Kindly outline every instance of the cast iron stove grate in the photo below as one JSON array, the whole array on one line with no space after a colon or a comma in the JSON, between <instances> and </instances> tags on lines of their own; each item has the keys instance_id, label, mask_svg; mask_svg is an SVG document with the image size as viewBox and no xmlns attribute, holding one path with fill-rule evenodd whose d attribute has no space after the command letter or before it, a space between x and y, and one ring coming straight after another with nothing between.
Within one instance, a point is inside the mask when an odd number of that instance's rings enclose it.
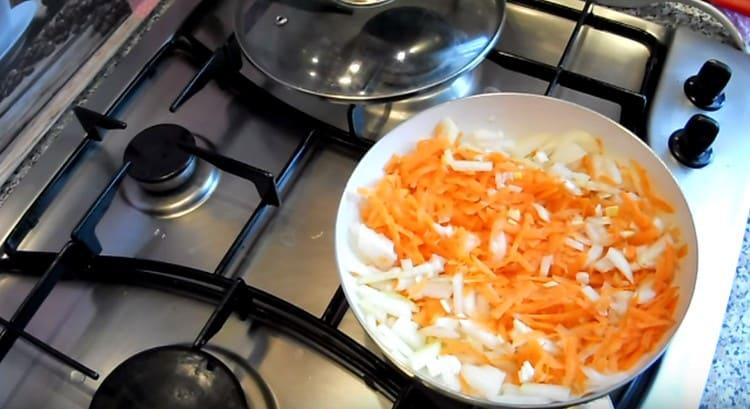
<instances>
[{"instance_id":1,"label":"cast iron stove grate","mask_svg":"<svg viewBox=\"0 0 750 409\"><path fill-rule=\"evenodd\" d=\"M231 261L251 233L261 231L270 206L277 205L290 184L298 175L306 159L318 145L331 144L363 155L374 142L357 136L355 130L356 105L349 108L349 133L320 122L277 99L238 72L243 62L232 36L214 53L189 33L211 2L203 1L184 22L182 26L142 69L122 95L111 105L106 114L100 114L81 108L76 108L76 114L88 134L24 214L4 244L6 258L0 261L0 267L7 274L40 276L36 284L10 321L0 319L0 364L18 338L24 339L55 359L93 379L98 379L99 373L24 331L28 323L59 280L83 280L105 283L120 283L159 289L201 299L216 305L215 311L195 341L193 348L202 348L233 313L244 319L251 318L252 325L264 325L291 336L315 349L358 376L369 386L394 402L394 407L403 408L417 407L429 401L440 407L462 407L454 402L449 402L414 383L389 363L384 361L337 329L348 307L341 287L337 290L321 317L317 317L273 295L225 276ZM71 234L71 239L58 253L23 251L17 250L20 244L64 186L84 153L103 138L98 129L121 129L126 125L110 116L148 74L165 56L175 52L187 55L200 70L171 106L174 111L210 81L215 80L226 90L243 97L249 109L283 112L310 129L279 176L275 179L267 172L199 148L182 146L196 156L225 171L237 174L253 182L263 199L212 273L164 262L100 255L101 248L94 231L128 170L130 162L124 163ZM593 14L593 0L587 0L581 10L542 0L513 0L514 3L577 22L558 64L554 66L497 50L492 51L486 58L507 69L521 72L548 82L547 95L562 86L617 103L621 108L621 123L643 138L650 100L654 93L666 52L665 47L653 36L644 30ZM636 92L570 71L565 68L573 46L585 26L634 40L646 46L650 52L641 89ZM610 396L618 409L638 406L639 398L649 386L658 364Z\"/></svg>"}]
</instances>

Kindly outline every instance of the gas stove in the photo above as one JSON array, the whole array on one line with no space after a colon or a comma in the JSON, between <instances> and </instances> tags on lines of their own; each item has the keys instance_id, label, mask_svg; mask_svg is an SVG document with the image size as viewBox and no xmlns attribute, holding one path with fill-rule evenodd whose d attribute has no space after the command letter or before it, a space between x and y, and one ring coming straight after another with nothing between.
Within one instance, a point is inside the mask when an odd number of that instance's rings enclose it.
<instances>
[{"instance_id":1,"label":"gas stove","mask_svg":"<svg viewBox=\"0 0 750 409\"><path fill-rule=\"evenodd\" d=\"M742 121L750 114L750 57L682 29L674 31L585 2L534 0L509 0L503 32L494 50L475 70L432 92L405 100L366 106L333 104L277 85L242 59L233 35L234 2L184 0L168 9L113 71L71 121L7 201L0 215L4 252L0 282L0 406L6 408L113 407L120 381L141 374L163 374L173 356L190 356L199 369L218 368L233 392L240 390L250 407L461 407L420 387L385 361L348 310L333 258L333 231L338 201L351 171L376 138L414 112L442 100L484 92L511 91L552 95L587 106L620 122L645 140L669 167L685 193L695 217L699 239L699 278L689 314L662 360L615 394L590 405L605 407L697 407L723 319L750 202L750 141L743 137ZM160 389L151 375L139 394L197 400L192 394L158 395L170 390L193 391L190 378ZM709 154L705 149L711 138L716 123L721 128ZM711 59L686 92L684 84ZM724 89L727 67L734 73ZM711 117L691 120L699 112Z\"/></svg>"}]
</instances>

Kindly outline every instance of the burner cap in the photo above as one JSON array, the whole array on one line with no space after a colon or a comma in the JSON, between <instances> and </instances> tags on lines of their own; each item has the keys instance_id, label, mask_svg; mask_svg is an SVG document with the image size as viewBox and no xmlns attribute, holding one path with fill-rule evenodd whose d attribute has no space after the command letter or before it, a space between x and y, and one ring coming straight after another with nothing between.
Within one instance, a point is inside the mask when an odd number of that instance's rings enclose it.
<instances>
[{"instance_id":1,"label":"burner cap","mask_svg":"<svg viewBox=\"0 0 750 409\"><path fill-rule=\"evenodd\" d=\"M195 139L191 132L181 126L172 124L160 124L148 128L142 131L134 137L125 149L124 160L133 163L128 170L129 175L140 182L147 183L158 183L172 178L184 172L195 160L192 155L179 148L179 144L195 145Z\"/></svg>"},{"instance_id":2,"label":"burner cap","mask_svg":"<svg viewBox=\"0 0 750 409\"><path fill-rule=\"evenodd\" d=\"M220 360L209 353L184 346L165 346L144 351L126 360L114 369L105 379L97 390L89 407L91 409L154 409L161 408L184 409L247 409L248 407L243 391L237 379L229 368Z\"/></svg>"}]
</instances>

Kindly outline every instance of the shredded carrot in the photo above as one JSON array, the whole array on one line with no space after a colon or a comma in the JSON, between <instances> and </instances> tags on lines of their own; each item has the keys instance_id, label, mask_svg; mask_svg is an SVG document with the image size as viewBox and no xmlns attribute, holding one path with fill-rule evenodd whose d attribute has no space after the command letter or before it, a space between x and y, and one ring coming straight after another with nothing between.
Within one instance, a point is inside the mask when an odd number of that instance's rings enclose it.
<instances>
[{"instance_id":1,"label":"shredded carrot","mask_svg":"<svg viewBox=\"0 0 750 409\"><path fill-rule=\"evenodd\" d=\"M534 381L571 387L576 394L587 390L584 366L591 367L605 374L629 370L655 348L673 325L679 292L674 283L680 259L688 255L688 247L677 242L679 231L654 224L661 215L674 212L674 207L656 194L645 169L634 160L629 166L617 164L623 179L620 185L607 175L596 175L592 154L587 154L570 168L590 175L593 179L621 190L618 195L601 195L588 191L576 196L557 175L501 153L483 153L468 149L441 136L420 141L412 152L391 158L385 168L386 174L374 187L359 190L362 196L361 217L364 223L392 241L399 259L409 259L416 265L438 255L446 261L444 275L464 274L465 291L471 291L487 305L484 315L471 318L517 345L500 356L464 339L441 339L441 354L453 354L465 362L493 365L507 372L509 382L519 383L517 371L526 360L535 366ZM672 238L654 266L635 269L632 283L614 268L603 272L594 268L586 253L591 247L586 224L577 219L602 216L605 208L610 221L603 227L610 240L599 257L603 257L608 247L617 248L633 266L642 246L651 246L667 234ZM633 292L646 280L652 280L657 295L647 304L626 303L627 313L615 313L612 306L621 290ZM451 315L436 298L415 299L417 311L412 319L422 327L432 325L437 318ZM443 164L443 153L450 148L455 160L479 160L492 162L492 172L461 172ZM598 298L589 299L576 275L586 271L587 282ZM513 329L519 319L534 330L520 335ZM503 235L503 254L495 254L498 235ZM453 234L440 234L436 226L451 226ZM603 154L603 142L597 138L598 153ZM557 349L544 348L551 341ZM466 392L470 387L462 380Z\"/></svg>"}]
</instances>

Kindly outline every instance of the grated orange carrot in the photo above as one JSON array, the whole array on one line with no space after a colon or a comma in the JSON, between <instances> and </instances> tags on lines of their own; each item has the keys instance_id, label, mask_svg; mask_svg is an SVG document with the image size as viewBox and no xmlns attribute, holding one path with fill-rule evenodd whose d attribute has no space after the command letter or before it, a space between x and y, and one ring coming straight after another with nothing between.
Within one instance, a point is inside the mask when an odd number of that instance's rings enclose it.
<instances>
[{"instance_id":1,"label":"grated orange carrot","mask_svg":"<svg viewBox=\"0 0 750 409\"><path fill-rule=\"evenodd\" d=\"M489 307L489 314L481 317L482 324L505 339L514 336L528 341L499 356L464 340L442 340L442 354L456 355L467 362L493 365L507 372L509 381L519 383L517 371L526 360L535 366L534 381L569 386L577 393L586 392L586 376L581 368L588 366L604 373L626 371L657 346L672 325L679 294L673 283L679 260L688 254L687 246L669 243L653 268L635 268L633 284L616 270L598 271L587 260L587 253L571 247L569 239L587 236L585 224L575 221L576 217L593 217L604 208L616 208L605 228L610 240L609 246L620 249L628 260L636 260L639 246L655 244L666 233L675 238L678 232L656 228L654 220L658 215L675 211L672 206L656 194L645 169L635 162L628 166L617 164L624 181L619 185L607 175L596 175L591 154L585 155L572 169L590 175L599 182L633 192L610 196L587 192L579 197L573 194L558 176L501 153L482 153L464 148L444 137L433 137L419 142L413 151L392 158L385 167L386 175L374 187L360 190L365 199L361 208L363 223L392 240L398 257L420 264L437 254L446 261L444 276L464 273L465 291L473 290ZM619 291L635 291L645 280L652 280L657 297L642 306L630 301L626 314L615 320L610 306ZM413 320L421 326L433 325L436 318L450 315L436 299L419 299ZM443 163L443 152L451 148L455 160L482 160L492 162L493 172L458 172ZM598 300L591 302L576 279L578 272L588 272L588 284L598 295ZM499 258L490 243L499 233L505 236L504 254ZM517 318L532 328L534 332L521 336L514 332L514 322ZM440 235L434 225L453 226L453 235ZM543 261L550 254L554 258L545 275L539 274ZM558 350L554 353L542 347L542 341L556 343ZM603 143L598 139L599 154L603 153ZM496 184L497 174L507 181Z\"/></svg>"}]
</instances>

